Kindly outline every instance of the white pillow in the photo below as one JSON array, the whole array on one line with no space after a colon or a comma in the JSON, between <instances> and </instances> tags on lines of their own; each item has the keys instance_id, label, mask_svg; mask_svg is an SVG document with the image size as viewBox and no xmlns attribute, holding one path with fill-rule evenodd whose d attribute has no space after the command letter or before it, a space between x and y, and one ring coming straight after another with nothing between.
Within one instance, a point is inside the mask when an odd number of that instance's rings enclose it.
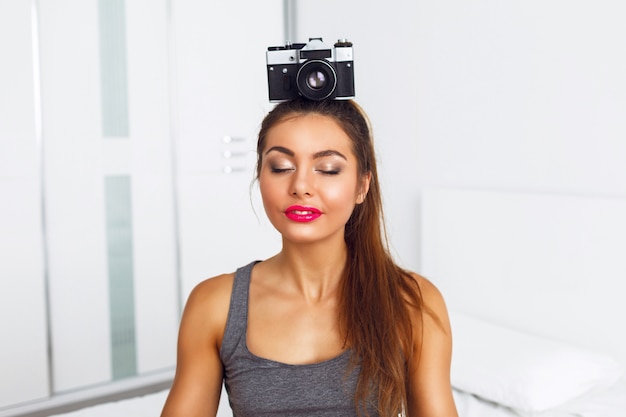
<instances>
[{"instance_id":1,"label":"white pillow","mask_svg":"<svg viewBox=\"0 0 626 417\"><path fill-rule=\"evenodd\" d=\"M457 389L505 406L531 413L543 411L560 405L584 394L601 385L608 386L616 382L623 373L623 366L608 356L592 352L566 344L531 335L493 324L456 312L450 312L453 340L453 353L451 375L452 385Z\"/></svg>"}]
</instances>

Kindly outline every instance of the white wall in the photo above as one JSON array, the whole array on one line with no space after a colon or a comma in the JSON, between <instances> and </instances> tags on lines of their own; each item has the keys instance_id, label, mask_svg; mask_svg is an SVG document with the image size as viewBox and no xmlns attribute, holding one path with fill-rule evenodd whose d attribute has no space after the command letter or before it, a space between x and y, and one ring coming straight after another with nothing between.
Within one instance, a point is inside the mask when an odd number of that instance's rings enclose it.
<instances>
[{"instance_id":1,"label":"white wall","mask_svg":"<svg viewBox=\"0 0 626 417\"><path fill-rule=\"evenodd\" d=\"M626 29L621 18L626 10L625 3L611 0L587 1L525 1L503 2L495 0L464 1L460 0L426 1L396 0L385 2L369 0L336 1L297 2L299 41L311 36L324 36L329 42L339 37L349 37L354 43L357 100L362 103L372 119L383 173L383 188L392 243L404 264L418 269L418 216L419 188L426 186L437 186L579 194L626 195L626 66Z\"/></svg>"},{"instance_id":2,"label":"white wall","mask_svg":"<svg viewBox=\"0 0 626 417\"><path fill-rule=\"evenodd\" d=\"M623 75L626 68L626 29L621 18L626 10L624 2L604 0L594 2L578 1L531 1L503 2L482 0L471 2L454 1L420 2L414 25L421 27L417 39L417 52L421 60L417 73L419 159L418 170L421 182L429 184L528 190L560 193L626 195L626 79Z\"/></svg>"}]
</instances>

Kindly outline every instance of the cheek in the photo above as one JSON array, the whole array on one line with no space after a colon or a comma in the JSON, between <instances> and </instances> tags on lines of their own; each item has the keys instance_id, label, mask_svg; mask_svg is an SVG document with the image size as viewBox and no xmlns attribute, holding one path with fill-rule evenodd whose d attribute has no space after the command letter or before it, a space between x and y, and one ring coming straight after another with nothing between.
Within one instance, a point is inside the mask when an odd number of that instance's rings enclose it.
<instances>
[{"instance_id":1,"label":"cheek","mask_svg":"<svg viewBox=\"0 0 626 417\"><path fill-rule=\"evenodd\" d=\"M356 202L357 191L356 184L345 183L343 184L334 184L325 188L324 193L325 198L329 202L334 202L338 206L343 206L347 209L351 209L351 208Z\"/></svg>"},{"instance_id":2,"label":"cheek","mask_svg":"<svg viewBox=\"0 0 626 417\"><path fill-rule=\"evenodd\" d=\"M259 188L262 200L265 206L266 202L273 200L272 199L272 190L275 188L269 185L267 180L264 180L264 178L262 175L259 179Z\"/></svg>"},{"instance_id":3,"label":"cheek","mask_svg":"<svg viewBox=\"0 0 626 417\"><path fill-rule=\"evenodd\" d=\"M280 186L279 186L273 181L261 175L259 179L259 189L261 198L266 215L271 219L275 216L278 215L277 210L284 202L284 192Z\"/></svg>"}]
</instances>

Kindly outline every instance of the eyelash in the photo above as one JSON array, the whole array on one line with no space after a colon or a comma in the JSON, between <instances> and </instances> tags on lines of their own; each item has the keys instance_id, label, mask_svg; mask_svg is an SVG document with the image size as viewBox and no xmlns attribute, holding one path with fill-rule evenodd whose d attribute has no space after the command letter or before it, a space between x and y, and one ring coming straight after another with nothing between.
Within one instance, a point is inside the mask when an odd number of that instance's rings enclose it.
<instances>
[{"instance_id":1,"label":"eyelash","mask_svg":"<svg viewBox=\"0 0 626 417\"><path fill-rule=\"evenodd\" d=\"M323 170L318 170L316 171L320 172L325 175L338 175L340 172L340 170L327 170L329 171Z\"/></svg>"},{"instance_id":2,"label":"eyelash","mask_svg":"<svg viewBox=\"0 0 626 417\"><path fill-rule=\"evenodd\" d=\"M271 168L271 172L274 173L279 174L289 172L295 170L292 168ZM325 175L337 175L342 171L338 170L315 170Z\"/></svg>"},{"instance_id":3,"label":"eyelash","mask_svg":"<svg viewBox=\"0 0 626 417\"><path fill-rule=\"evenodd\" d=\"M271 172L274 173L283 173L291 171L293 171L293 168L271 168Z\"/></svg>"}]
</instances>

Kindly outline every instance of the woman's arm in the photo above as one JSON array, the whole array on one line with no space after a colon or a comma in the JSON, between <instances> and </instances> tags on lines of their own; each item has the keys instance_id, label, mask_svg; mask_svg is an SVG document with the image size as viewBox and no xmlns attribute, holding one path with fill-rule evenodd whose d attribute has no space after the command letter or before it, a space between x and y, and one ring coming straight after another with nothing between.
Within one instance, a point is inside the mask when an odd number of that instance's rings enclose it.
<instances>
[{"instance_id":1,"label":"woman's arm","mask_svg":"<svg viewBox=\"0 0 626 417\"><path fill-rule=\"evenodd\" d=\"M414 325L416 337L422 343L416 343L412 361L409 365L408 417L458 417L450 382L450 370L452 350L452 339L450 325L446 306L441 294L435 286L425 278L416 275L422 294L424 307L423 312L423 326L420 326L420 320L416 318Z\"/></svg>"},{"instance_id":2,"label":"woman's arm","mask_svg":"<svg viewBox=\"0 0 626 417\"><path fill-rule=\"evenodd\" d=\"M194 288L190 295L184 310L179 330L176 372L174 380L162 412L161 417L207 417L216 415L221 392L223 373L219 352L227 318L233 279L233 274L216 277L205 281Z\"/></svg>"}]
</instances>

